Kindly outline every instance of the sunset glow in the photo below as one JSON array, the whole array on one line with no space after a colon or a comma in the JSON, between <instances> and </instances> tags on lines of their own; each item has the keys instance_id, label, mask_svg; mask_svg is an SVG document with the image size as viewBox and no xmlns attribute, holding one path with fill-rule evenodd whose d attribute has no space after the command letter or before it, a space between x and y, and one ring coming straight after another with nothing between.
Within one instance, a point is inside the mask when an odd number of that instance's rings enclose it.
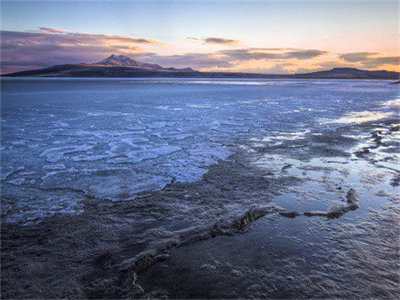
<instances>
[{"instance_id":1,"label":"sunset glow","mask_svg":"<svg viewBox=\"0 0 400 300\"><path fill-rule=\"evenodd\" d=\"M126 55L141 61L180 68L189 67L202 71L233 71L267 73L295 73L329 69L335 67L352 67L369 70L382 69L400 71L397 24L398 2L381 1L337 3L322 1L310 3L299 1L293 3L264 1L253 3L216 2L212 1L194 3L166 2L145 2L123 1L115 3L91 2L1 1L2 23L1 34L2 60L1 73L48 67L57 64L84 63L94 63L112 54Z\"/></svg>"}]
</instances>

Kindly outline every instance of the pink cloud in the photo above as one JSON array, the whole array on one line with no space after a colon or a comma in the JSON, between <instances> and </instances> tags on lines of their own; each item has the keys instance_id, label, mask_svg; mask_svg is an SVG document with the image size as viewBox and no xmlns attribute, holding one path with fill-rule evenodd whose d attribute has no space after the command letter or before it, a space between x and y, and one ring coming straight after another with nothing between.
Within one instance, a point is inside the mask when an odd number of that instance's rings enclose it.
<instances>
[{"instance_id":1,"label":"pink cloud","mask_svg":"<svg viewBox=\"0 0 400 300\"><path fill-rule=\"evenodd\" d=\"M53 33L67 33L70 31L66 30L57 28L45 27L40 27L39 30L41 31Z\"/></svg>"},{"instance_id":2,"label":"pink cloud","mask_svg":"<svg viewBox=\"0 0 400 300\"><path fill-rule=\"evenodd\" d=\"M139 52L143 52L142 46L158 46L162 44L154 39L139 38L123 35L113 35L82 33L73 33L62 29L45 27L41 27L39 31L31 32L1 31L1 37L2 63L1 72L6 73L24 69L32 69L32 66L39 67L47 67L58 64L78 63L87 62L95 62L113 53L120 54L134 54Z\"/></svg>"}]
</instances>

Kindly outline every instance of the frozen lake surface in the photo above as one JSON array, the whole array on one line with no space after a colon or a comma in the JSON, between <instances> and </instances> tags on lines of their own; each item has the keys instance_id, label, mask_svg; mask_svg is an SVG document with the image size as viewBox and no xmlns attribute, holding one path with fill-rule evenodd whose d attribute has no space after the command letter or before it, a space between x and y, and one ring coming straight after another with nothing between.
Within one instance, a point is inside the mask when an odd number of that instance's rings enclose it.
<instances>
[{"instance_id":1,"label":"frozen lake surface","mask_svg":"<svg viewBox=\"0 0 400 300\"><path fill-rule=\"evenodd\" d=\"M173 250L166 264L156 264L141 275L146 293L156 289L158 294L181 298L195 297L327 297L378 296L361 286L368 282L373 289L381 284L385 298L398 296L399 220L399 87L386 81L363 80L125 79L4 79L1 91L1 186L2 222L10 230L38 230L38 236L45 235L47 228L60 226L57 236L65 237L64 226L74 238L80 235L76 252L82 251L80 265L89 264L88 254L116 253L118 258L107 271L91 270L84 280L70 284L84 287L69 293L55 284L60 292L53 297L122 297L126 291L94 287L99 272L107 279L109 270L134 258L136 262L149 251L164 253L174 246L190 245ZM245 234L234 235L242 226L234 231L225 223L218 225L217 239L208 239L209 225L218 220L235 220L250 208L266 218L252 216L253 228ZM368 277L372 264L361 265L367 259L371 262L379 260L384 265L374 279ZM346 193L355 188L358 209L346 209ZM14 264L6 257L5 268L12 286ZM388 234L387 239L370 233L367 226ZM344 271L340 258L352 265L353 273ZM103 245L79 244L93 234L93 240ZM345 210L344 214L333 220L326 214ZM28 289L16 294L29 298L36 294ZM317 272L314 279L304 280L311 270ZM198 272L211 280L197 281ZM347 234L357 245L340 238ZM283 237L289 239L278 246L275 241ZM21 232L21 255L26 251ZM341 277L355 281L354 285L341 281ZM250 240L253 250L243 251ZM327 279L322 287L316 284L322 278ZM179 267L183 261L188 267L183 270ZM75 228L79 222L88 228ZM290 215L279 214L284 211L294 213ZM304 217L305 212L317 217ZM243 249L233 250L238 244Z\"/></svg>"},{"instance_id":2,"label":"frozen lake surface","mask_svg":"<svg viewBox=\"0 0 400 300\"><path fill-rule=\"evenodd\" d=\"M190 182L199 180L210 165L214 164L220 159L225 159L243 144L261 139L269 144L296 138L316 127L320 130L337 125L329 122L350 112L375 111L381 113L383 100L392 100L396 98L396 87L379 81L277 80L199 80L63 79L5 79L2 88L2 195L10 200L3 206L7 215L6 221L34 221L55 213L79 213L82 209L81 200L83 195L114 201L134 199L139 193L162 188L171 181ZM74 196L64 194L68 191L82 192Z\"/></svg>"}]
</instances>

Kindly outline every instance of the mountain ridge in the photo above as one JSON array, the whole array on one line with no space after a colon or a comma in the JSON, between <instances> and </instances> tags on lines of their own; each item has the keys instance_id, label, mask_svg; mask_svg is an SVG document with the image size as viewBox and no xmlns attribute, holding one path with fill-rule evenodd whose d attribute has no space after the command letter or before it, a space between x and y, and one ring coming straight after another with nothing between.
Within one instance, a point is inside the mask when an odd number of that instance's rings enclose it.
<instances>
[{"instance_id":1,"label":"mountain ridge","mask_svg":"<svg viewBox=\"0 0 400 300\"><path fill-rule=\"evenodd\" d=\"M115 55L113 54L108 57L94 64L90 64L88 65L99 66L103 66L126 67L133 67L145 69L156 70L177 71L192 72L196 72L192 68L188 68L190 67L180 69L171 67L166 68L161 66L157 64L153 64L145 63L135 60L134 60L127 56L121 55Z\"/></svg>"},{"instance_id":2,"label":"mountain ridge","mask_svg":"<svg viewBox=\"0 0 400 300\"><path fill-rule=\"evenodd\" d=\"M180 69L170 67L166 68L156 64L143 63L122 55L117 56L113 54L108 57L96 63L90 64L85 63L77 64L73 64L57 65L47 68L10 73L0 75L3 77L101 77L107 78L111 77L132 78L147 77L202 78L309 78L332 79L376 79L399 80L399 72L381 70L371 71L354 68L334 68L330 70L318 71L308 73L288 74L268 74L252 73L230 72L202 72L194 70L188 67Z\"/></svg>"}]
</instances>

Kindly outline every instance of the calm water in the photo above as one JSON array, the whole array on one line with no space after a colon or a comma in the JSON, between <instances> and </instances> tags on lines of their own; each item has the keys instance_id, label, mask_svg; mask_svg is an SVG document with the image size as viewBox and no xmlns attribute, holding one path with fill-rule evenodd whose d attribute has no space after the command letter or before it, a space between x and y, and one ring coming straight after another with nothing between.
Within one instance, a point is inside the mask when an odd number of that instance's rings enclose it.
<instances>
[{"instance_id":1,"label":"calm water","mask_svg":"<svg viewBox=\"0 0 400 300\"><path fill-rule=\"evenodd\" d=\"M264 80L126 79L2 79L1 96L1 186L2 222L14 230L29 231L30 225L49 241L40 248L30 248L23 232L20 239L21 257L47 254L37 272L25 279L43 287L40 291L30 288L14 291L22 275L15 271L14 245L9 247L11 258L6 255L3 261L8 295L30 297L40 294L47 297L122 297L105 284L95 285L101 275L108 280L118 272L113 269L126 259L137 257L149 250L160 249L164 251L188 232L203 232L216 220L235 218L251 206L273 204L288 212L328 212L344 206L349 188L357 189L360 207L337 219L298 217L291 219L273 213L255 222L249 232L231 237L219 237L172 250L166 263L157 264L139 275L139 282L147 292L159 288L167 296L180 298L195 297L394 297L399 294L399 196L398 192L400 135L397 126L399 122L399 87L386 81L362 80ZM94 267L92 256L103 255L111 252L117 261L110 269ZM56 278L63 276L73 281L77 268L88 273L84 282L79 276L73 284L82 287L73 292ZM69 261L71 254L77 261L69 262L63 274L49 274L55 264ZM48 238L49 227L60 228ZM67 290L72 294L58 292Z\"/></svg>"}]
</instances>

